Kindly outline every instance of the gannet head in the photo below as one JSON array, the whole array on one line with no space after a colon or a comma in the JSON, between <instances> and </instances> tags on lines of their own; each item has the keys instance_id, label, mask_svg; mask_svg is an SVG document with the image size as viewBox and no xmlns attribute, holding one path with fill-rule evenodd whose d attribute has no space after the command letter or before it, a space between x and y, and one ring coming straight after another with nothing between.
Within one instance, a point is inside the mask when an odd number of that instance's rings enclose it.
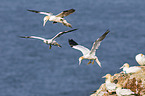
<instances>
[{"instance_id":1,"label":"gannet head","mask_svg":"<svg viewBox=\"0 0 145 96\"><path fill-rule=\"evenodd\" d=\"M111 74L107 74L101 78L107 78L105 79L111 78Z\"/></svg>"},{"instance_id":2,"label":"gannet head","mask_svg":"<svg viewBox=\"0 0 145 96\"><path fill-rule=\"evenodd\" d=\"M121 67L120 68L120 69L125 68L123 67L129 68L129 64L127 63L126 63Z\"/></svg>"},{"instance_id":3,"label":"gannet head","mask_svg":"<svg viewBox=\"0 0 145 96\"><path fill-rule=\"evenodd\" d=\"M105 83L110 83L111 81L111 74L107 74L101 78L106 78Z\"/></svg>"},{"instance_id":4,"label":"gannet head","mask_svg":"<svg viewBox=\"0 0 145 96\"><path fill-rule=\"evenodd\" d=\"M79 59L79 64L80 66L81 62L84 58L82 55Z\"/></svg>"},{"instance_id":5,"label":"gannet head","mask_svg":"<svg viewBox=\"0 0 145 96\"><path fill-rule=\"evenodd\" d=\"M45 26L46 22L49 20L50 16L45 16L43 20L44 21L43 26Z\"/></svg>"}]
</instances>

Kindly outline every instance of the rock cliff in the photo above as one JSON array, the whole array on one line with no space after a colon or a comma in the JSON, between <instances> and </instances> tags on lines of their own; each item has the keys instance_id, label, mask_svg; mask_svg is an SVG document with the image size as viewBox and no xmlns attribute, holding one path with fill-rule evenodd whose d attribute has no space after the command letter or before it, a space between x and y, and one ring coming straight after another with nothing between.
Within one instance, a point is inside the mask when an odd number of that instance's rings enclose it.
<instances>
[{"instance_id":1,"label":"rock cliff","mask_svg":"<svg viewBox=\"0 0 145 96\"><path fill-rule=\"evenodd\" d=\"M129 89L137 94L136 96L145 96L145 66L137 66L142 68L142 70L136 73L129 74L125 74L122 72L115 74L112 76L112 80L111 82L117 83L122 85L123 88L125 88ZM97 91L89 96L116 96L116 93L115 92L109 93L106 89L105 83L103 84L102 84L98 90L95 90Z\"/></svg>"}]
</instances>

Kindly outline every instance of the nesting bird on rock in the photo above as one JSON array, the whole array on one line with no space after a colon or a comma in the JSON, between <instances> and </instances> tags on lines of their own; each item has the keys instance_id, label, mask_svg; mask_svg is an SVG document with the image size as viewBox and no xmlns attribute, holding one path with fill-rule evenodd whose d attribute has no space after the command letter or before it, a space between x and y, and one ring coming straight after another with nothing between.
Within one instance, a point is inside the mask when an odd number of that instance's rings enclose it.
<instances>
[{"instance_id":1,"label":"nesting bird on rock","mask_svg":"<svg viewBox=\"0 0 145 96\"><path fill-rule=\"evenodd\" d=\"M122 86L119 84L117 84L116 87L117 87L116 92L117 96L130 96L136 93L133 92L129 89L122 89Z\"/></svg>"},{"instance_id":2,"label":"nesting bird on rock","mask_svg":"<svg viewBox=\"0 0 145 96\"><path fill-rule=\"evenodd\" d=\"M79 44L77 43L72 39L69 39L69 43L71 47L78 50L82 52L83 56L82 55L79 59L79 65L80 65L82 60L85 59L89 59L90 60L88 64L92 63L91 62L91 60L93 60L92 64L94 64L94 60L97 62L100 67L101 67L101 65L100 61L99 61L97 56L95 56L96 50L97 49L99 49L97 48L101 45L100 44L102 41L110 31L108 29L103 35L94 42L91 50L90 50L87 48L81 45L77 45Z\"/></svg>"},{"instance_id":3,"label":"nesting bird on rock","mask_svg":"<svg viewBox=\"0 0 145 96\"><path fill-rule=\"evenodd\" d=\"M135 73L141 71L141 68L136 66L131 67L130 68L128 63L127 63L125 63L120 69L124 68L123 69L123 72L126 74L131 73Z\"/></svg>"},{"instance_id":4,"label":"nesting bird on rock","mask_svg":"<svg viewBox=\"0 0 145 96\"><path fill-rule=\"evenodd\" d=\"M136 58L137 63L142 66L145 66L145 55L141 54L137 54L139 55L136 55L135 60Z\"/></svg>"},{"instance_id":5,"label":"nesting bird on rock","mask_svg":"<svg viewBox=\"0 0 145 96\"><path fill-rule=\"evenodd\" d=\"M106 86L106 88L108 91L109 92L115 92L116 90L116 84L111 82L112 79L111 76L112 78L111 74L107 74L101 78L106 78L105 82Z\"/></svg>"},{"instance_id":6,"label":"nesting bird on rock","mask_svg":"<svg viewBox=\"0 0 145 96\"><path fill-rule=\"evenodd\" d=\"M28 11L37 13L46 15L48 15L44 17L43 21L44 21L43 25L44 27L46 23L49 19L49 21L53 21L53 24L58 22L63 24L64 25L68 27L71 27L72 29L72 25L65 20L64 17L69 15L73 13L74 12L76 11L73 9L69 9L71 10L66 10L56 15L52 15L54 14L49 12L44 12L32 10L28 10Z\"/></svg>"},{"instance_id":7,"label":"nesting bird on rock","mask_svg":"<svg viewBox=\"0 0 145 96\"><path fill-rule=\"evenodd\" d=\"M52 46L50 46L52 45L60 47L62 46L56 42L55 39L66 33L68 33L76 30L78 29L74 29L72 30L71 30L60 32L55 36L54 37L50 39L46 39L41 37L33 36L19 36L22 38L30 38L39 39L43 41L45 43L50 45L49 47L50 50Z\"/></svg>"}]
</instances>

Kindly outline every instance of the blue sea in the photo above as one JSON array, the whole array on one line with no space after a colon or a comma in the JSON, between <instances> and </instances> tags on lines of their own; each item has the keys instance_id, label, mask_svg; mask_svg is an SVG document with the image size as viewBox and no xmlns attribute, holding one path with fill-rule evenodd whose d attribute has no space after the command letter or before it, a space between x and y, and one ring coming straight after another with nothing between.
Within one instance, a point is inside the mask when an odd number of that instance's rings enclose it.
<instances>
[{"instance_id":1,"label":"blue sea","mask_svg":"<svg viewBox=\"0 0 145 96\"><path fill-rule=\"evenodd\" d=\"M121 71L119 68L126 62L130 64L130 66L139 66L135 60L135 56L140 53L145 54L145 0L70 0L5 0L1 0L0 7L0 75L0 96L89 96L93 91L98 89L101 84L106 80L101 77L108 73L112 74L112 75ZM52 22L47 22L45 27L43 27L43 17L45 16L27 11L27 9L51 12L57 14L63 11L72 8L77 10L72 14L64 18L70 23L71 23L73 28L78 28L78 30L64 35L55 40L62 45L62 49L53 45L51 50L48 45L39 40L31 39L19 38L19 36L31 36L31 35L44 37L45 38L51 38L61 31L71 30L71 28L65 26L59 23L53 25ZM99 48L96 53L102 65L101 69L96 62L93 64L87 65L89 60L83 60L81 65L78 64L78 58L83 54L79 51L71 48L68 43L68 39L72 39L79 44L91 49L93 42L103 34L108 28L110 32L102 42Z\"/></svg>"}]
</instances>

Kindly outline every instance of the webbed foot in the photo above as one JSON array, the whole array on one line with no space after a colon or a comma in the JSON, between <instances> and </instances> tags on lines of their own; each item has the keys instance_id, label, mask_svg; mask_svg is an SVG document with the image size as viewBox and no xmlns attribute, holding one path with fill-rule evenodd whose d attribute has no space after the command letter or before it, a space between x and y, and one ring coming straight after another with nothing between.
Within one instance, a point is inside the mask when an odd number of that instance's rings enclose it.
<instances>
[{"instance_id":1,"label":"webbed foot","mask_svg":"<svg viewBox=\"0 0 145 96\"><path fill-rule=\"evenodd\" d=\"M92 63L91 60L86 64L88 64Z\"/></svg>"},{"instance_id":2,"label":"webbed foot","mask_svg":"<svg viewBox=\"0 0 145 96\"><path fill-rule=\"evenodd\" d=\"M52 49L50 48L52 47L50 43L49 49Z\"/></svg>"},{"instance_id":3,"label":"webbed foot","mask_svg":"<svg viewBox=\"0 0 145 96\"><path fill-rule=\"evenodd\" d=\"M93 65L94 63L94 59L92 63Z\"/></svg>"}]
</instances>

